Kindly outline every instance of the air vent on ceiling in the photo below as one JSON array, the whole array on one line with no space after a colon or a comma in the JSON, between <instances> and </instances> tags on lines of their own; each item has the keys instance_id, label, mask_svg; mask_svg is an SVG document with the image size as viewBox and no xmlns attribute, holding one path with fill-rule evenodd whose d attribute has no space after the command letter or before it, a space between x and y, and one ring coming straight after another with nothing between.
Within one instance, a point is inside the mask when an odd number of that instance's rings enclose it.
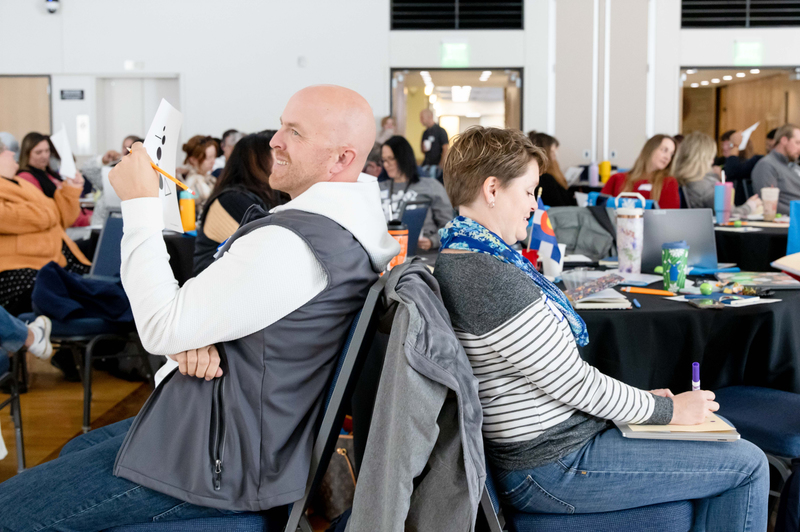
<instances>
[{"instance_id":1,"label":"air vent on ceiling","mask_svg":"<svg viewBox=\"0 0 800 532\"><path fill-rule=\"evenodd\" d=\"M800 0L682 0L682 14L681 19L683 28L712 27L764 27L787 26L800 26Z\"/></svg>"},{"instance_id":2,"label":"air vent on ceiling","mask_svg":"<svg viewBox=\"0 0 800 532\"><path fill-rule=\"evenodd\" d=\"M392 0L391 9L391 26L393 30L417 29L523 29L523 0L499 0L495 1L479 0Z\"/></svg>"}]
</instances>

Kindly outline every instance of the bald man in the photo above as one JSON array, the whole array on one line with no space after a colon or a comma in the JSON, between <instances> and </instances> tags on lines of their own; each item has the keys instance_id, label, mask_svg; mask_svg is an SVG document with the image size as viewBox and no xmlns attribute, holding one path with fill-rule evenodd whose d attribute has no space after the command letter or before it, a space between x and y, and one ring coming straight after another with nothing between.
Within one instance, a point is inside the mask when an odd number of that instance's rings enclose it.
<instances>
[{"instance_id":1,"label":"bald man","mask_svg":"<svg viewBox=\"0 0 800 532\"><path fill-rule=\"evenodd\" d=\"M162 236L163 225L157 178L141 143L112 170L110 180L121 200L124 225L121 274L142 343L149 353L171 356L158 374L156 391L136 418L95 430L68 443L58 458L0 484L0 508L15 510L0 512L0 530L99 530L127 524L217 516L236 511L269 510L292 502L303 496L310 463L315 424L338 353L373 281L400 249L388 234L374 177L359 175L376 136L372 111L361 95L342 87L320 86L305 88L290 99L281 118L281 128L272 140L274 164L269 184L291 195L292 201L267 213L250 210L236 233L221 248L213 265L179 289Z\"/></svg>"}]
</instances>

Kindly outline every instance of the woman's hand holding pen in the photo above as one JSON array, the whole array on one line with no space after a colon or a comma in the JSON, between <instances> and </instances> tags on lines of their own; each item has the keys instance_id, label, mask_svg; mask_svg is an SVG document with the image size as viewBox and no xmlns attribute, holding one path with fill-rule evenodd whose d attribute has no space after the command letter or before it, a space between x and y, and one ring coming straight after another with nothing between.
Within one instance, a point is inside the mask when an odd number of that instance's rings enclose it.
<instances>
[{"instance_id":1,"label":"woman's hand holding pen","mask_svg":"<svg viewBox=\"0 0 800 532\"><path fill-rule=\"evenodd\" d=\"M719 404L713 400L716 398L714 393L710 391L699 390L682 393L673 397L673 416L670 424L683 425L692 425L699 424L704 422L709 413L716 412L719 408Z\"/></svg>"}]
</instances>

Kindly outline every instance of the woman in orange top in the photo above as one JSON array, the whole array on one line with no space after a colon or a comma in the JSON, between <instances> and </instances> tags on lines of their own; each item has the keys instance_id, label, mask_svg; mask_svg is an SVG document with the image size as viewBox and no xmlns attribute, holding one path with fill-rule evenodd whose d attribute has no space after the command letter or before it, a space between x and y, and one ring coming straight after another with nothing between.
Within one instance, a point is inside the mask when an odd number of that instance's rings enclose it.
<instances>
[{"instance_id":1,"label":"woman in orange top","mask_svg":"<svg viewBox=\"0 0 800 532\"><path fill-rule=\"evenodd\" d=\"M646 199L657 201L661 209L675 209L680 208L679 186L676 179L670 175L672 162L676 147L675 142L670 136L659 134L649 139L645 144L632 169L626 173L618 173L612 176L602 189L602 193L616 197L623 192L635 192L640 194Z\"/></svg>"},{"instance_id":2,"label":"woman in orange top","mask_svg":"<svg viewBox=\"0 0 800 532\"><path fill-rule=\"evenodd\" d=\"M88 273L90 263L63 229L72 225L81 212L79 198L83 188L83 179L79 176L74 179L64 179L62 187L55 190L52 198L47 197L37 187L25 180L14 177L18 168L13 153L0 142L0 305L14 316L31 310L31 295L37 271L52 260L68 270L81 274Z\"/></svg>"},{"instance_id":3,"label":"woman in orange top","mask_svg":"<svg viewBox=\"0 0 800 532\"><path fill-rule=\"evenodd\" d=\"M43 192L48 198L53 198L55 191L61 188L64 182L61 176L50 167L51 149L52 144L47 136L32 131L24 137L20 149L18 177L27 181ZM77 227L89 226L91 218L91 211L82 210L70 226ZM83 178L78 171L75 176L83 183Z\"/></svg>"}]
</instances>

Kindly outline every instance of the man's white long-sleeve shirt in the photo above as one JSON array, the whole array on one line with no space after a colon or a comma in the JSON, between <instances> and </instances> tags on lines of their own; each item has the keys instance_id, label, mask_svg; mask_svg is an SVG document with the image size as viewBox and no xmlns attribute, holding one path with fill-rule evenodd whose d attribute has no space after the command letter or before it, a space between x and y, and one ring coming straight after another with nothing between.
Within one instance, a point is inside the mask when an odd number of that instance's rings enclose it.
<instances>
[{"instance_id":1,"label":"man's white long-sleeve shirt","mask_svg":"<svg viewBox=\"0 0 800 532\"><path fill-rule=\"evenodd\" d=\"M169 355L243 337L263 329L299 308L321 292L327 284L326 272L304 240L288 229L272 226L260 228L236 240L227 252L199 275L179 287L169 265L169 257L162 236L163 222L160 198L140 198L122 202L124 233L121 246L122 261L121 278L130 302L141 341L147 351L154 354ZM376 271L381 271L399 251L399 245L388 233L381 208L379 189L375 178L362 174L356 183L330 182L318 183L290 202L270 212L295 209L328 217L352 233L366 250ZM157 382L176 365L169 359L157 376Z\"/></svg>"}]
</instances>

